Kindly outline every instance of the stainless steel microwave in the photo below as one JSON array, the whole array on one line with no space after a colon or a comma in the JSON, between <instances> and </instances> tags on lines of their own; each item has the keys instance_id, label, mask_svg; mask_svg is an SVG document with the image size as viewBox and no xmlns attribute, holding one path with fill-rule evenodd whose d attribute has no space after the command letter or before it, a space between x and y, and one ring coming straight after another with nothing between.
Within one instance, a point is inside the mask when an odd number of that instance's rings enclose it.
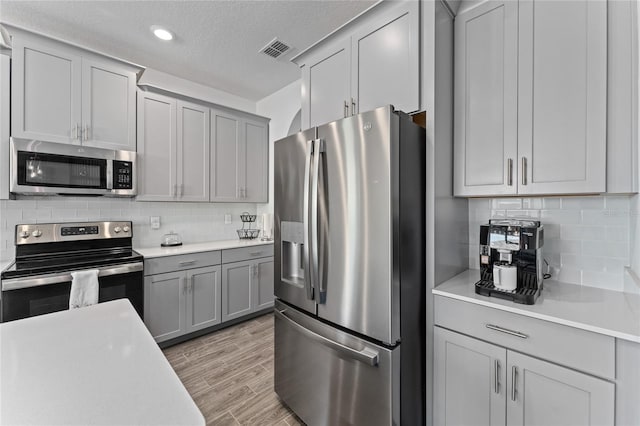
<instances>
[{"instance_id":1,"label":"stainless steel microwave","mask_svg":"<svg viewBox=\"0 0 640 426\"><path fill-rule=\"evenodd\" d=\"M38 195L60 194L65 195L99 195L115 197L130 197L136 195L136 152L122 151L34 140L11 138L10 145L11 149L10 162L10 191L15 194Z\"/></svg>"}]
</instances>

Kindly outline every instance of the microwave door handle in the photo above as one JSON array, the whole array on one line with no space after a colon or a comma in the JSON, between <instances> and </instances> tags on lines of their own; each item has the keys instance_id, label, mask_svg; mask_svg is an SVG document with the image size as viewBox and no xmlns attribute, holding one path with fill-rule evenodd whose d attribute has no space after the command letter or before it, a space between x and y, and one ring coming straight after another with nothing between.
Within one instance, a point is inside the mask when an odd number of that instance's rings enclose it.
<instances>
[{"instance_id":1,"label":"microwave door handle","mask_svg":"<svg viewBox=\"0 0 640 426\"><path fill-rule=\"evenodd\" d=\"M63 283L72 281L72 277L70 273L64 273L62 274L57 274L2 280L2 291L18 290L21 289L46 285ZM126 264L118 265L111 267L99 268L98 277L105 277L115 275L120 275L144 270L143 269L143 262L135 262Z\"/></svg>"},{"instance_id":2,"label":"microwave door handle","mask_svg":"<svg viewBox=\"0 0 640 426\"><path fill-rule=\"evenodd\" d=\"M313 290L315 286L313 282L314 278L312 271L311 258L310 254L311 250L310 227L311 223L310 216L310 193L309 189L310 185L310 179L311 165L313 153L314 141L307 141L305 163L304 187L303 192L303 212L304 232L303 239L304 247L303 252L305 276L305 285L307 297L310 301L314 299Z\"/></svg>"},{"instance_id":3,"label":"microwave door handle","mask_svg":"<svg viewBox=\"0 0 640 426\"><path fill-rule=\"evenodd\" d=\"M324 140L318 138L314 143L313 174L312 173L311 218L311 239L312 247L311 247L314 278L317 288L319 297L317 299L318 303L324 303L326 299L326 290L320 277L319 254L318 219L319 175L322 155L324 152Z\"/></svg>"},{"instance_id":4,"label":"microwave door handle","mask_svg":"<svg viewBox=\"0 0 640 426\"><path fill-rule=\"evenodd\" d=\"M106 189L111 190L113 190L113 161L109 160L107 160L106 169Z\"/></svg>"}]
</instances>

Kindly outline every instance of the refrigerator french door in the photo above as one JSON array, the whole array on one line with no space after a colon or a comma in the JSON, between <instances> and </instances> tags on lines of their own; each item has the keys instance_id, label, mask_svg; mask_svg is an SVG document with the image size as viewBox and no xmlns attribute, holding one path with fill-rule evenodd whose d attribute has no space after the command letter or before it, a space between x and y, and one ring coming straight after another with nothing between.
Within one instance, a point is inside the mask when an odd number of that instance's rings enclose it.
<instances>
[{"instance_id":1,"label":"refrigerator french door","mask_svg":"<svg viewBox=\"0 0 640 426\"><path fill-rule=\"evenodd\" d=\"M277 297L275 331L275 390L306 424L422 424L424 420L424 275L424 197L425 161L424 130L414 124L408 116L387 106L292 135L275 143L275 293ZM335 395L342 395L339 404Z\"/></svg>"}]
</instances>

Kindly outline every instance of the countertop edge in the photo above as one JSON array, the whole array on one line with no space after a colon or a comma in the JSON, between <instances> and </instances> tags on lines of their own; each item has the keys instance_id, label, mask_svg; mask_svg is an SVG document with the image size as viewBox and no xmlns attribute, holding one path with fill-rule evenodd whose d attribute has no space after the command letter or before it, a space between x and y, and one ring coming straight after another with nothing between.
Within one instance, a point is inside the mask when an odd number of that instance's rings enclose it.
<instances>
[{"instance_id":1,"label":"countertop edge","mask_svg":"<svg viewBox=\"0 0 640 426\"><path fill-rule=\"evenodd\" d=\"M640 343L640 336L637 336L608 329L565 319L554 316L537 313L492 303L491 301L484 301L445 291L436 289L431 290L433 294L475 304L492 308L525 316L572 327L629 341Z\"/></svg>"},{"instance_id":2,"label":"countertop edge","mask_svg":"<svg viewBox=\"0 0 640 426\"><path fill-rule=\"evenodd\" d=\"M233 240L222 240L216 241L193 243L175 247L134 247L134 250L141 254L146 259L187 254L199 253L211 251L224 250L273 244L273 241L250 240L251 241Z\"/></svg>"}]
</instances>

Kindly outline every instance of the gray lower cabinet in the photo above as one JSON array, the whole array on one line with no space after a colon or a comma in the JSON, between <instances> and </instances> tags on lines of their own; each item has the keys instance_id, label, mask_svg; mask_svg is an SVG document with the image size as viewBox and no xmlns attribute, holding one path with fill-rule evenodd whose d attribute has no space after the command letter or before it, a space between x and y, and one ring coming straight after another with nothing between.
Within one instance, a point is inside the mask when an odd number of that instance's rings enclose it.
<instances>
[{"instance_id":1,"label":"gray lower cabinet","mask_svg":"<svg viewBox=\"0 0 640 426\"><path fill-rule=\"evenodd\" d=\"M224 264L222 271L222 322L241 317L250 313L273 306L274 301L273 290L273 257Z\"/></svg>"},{"instance_id":2,"label":"gray lower cabinet","mask_svg":"<svg viewBox=\"0 0 640 426\"><path fill-rule=\"evenodd\" d=\"M511 426L542 425L613 425L615 408L614 395L614 383L476 339L435 326L434 390L434 425L507 425Z\"/></svg>"},{"instance_id":3,"label":"gray lower cabinet","mask_svg":"<svg viewBox=\"0 0 640 426\"><path fill-rule=\"evenodd\" d=\"M145 277L145 307L144 311L145 323L157 342L162 342L195 331L221 323L220 275L221 267L218 265L182 271L164 273Z\"/></svg>"}]
</instances>

